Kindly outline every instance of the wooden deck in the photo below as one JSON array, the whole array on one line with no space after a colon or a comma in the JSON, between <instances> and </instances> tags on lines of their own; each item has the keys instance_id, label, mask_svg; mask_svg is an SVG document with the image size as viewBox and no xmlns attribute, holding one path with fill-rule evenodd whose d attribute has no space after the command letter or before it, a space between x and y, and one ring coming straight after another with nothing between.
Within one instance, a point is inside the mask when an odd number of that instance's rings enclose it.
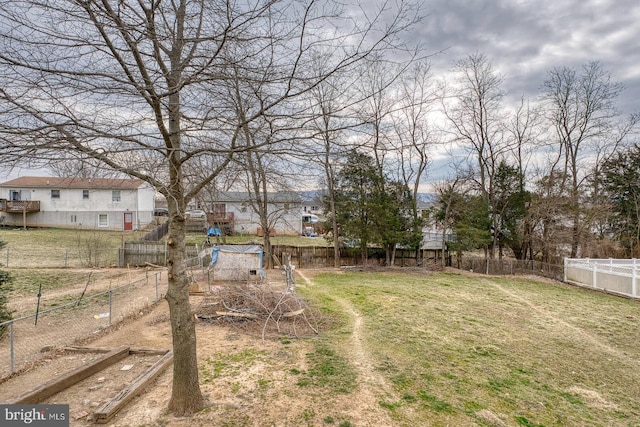
<instances>
[{"instance_id":1,"label":"wooden deck","mask_svg":"<svg viewBox=\"0 0 640 427\"><path fill-rule=\"evenodd\" d=\"M9 213L36 212L40 212L40 201L16 201L0 200L0 211Z\"/></svg>"}]
</instances>

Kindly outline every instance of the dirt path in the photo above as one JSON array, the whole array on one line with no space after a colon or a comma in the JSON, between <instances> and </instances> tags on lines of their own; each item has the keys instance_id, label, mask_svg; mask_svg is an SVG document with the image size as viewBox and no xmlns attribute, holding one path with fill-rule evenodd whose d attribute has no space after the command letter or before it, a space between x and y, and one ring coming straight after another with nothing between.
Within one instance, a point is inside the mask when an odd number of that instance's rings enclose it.
<instances>
[{"instance_id":1,"label":"dirt path","mask_svg":"<svg viewBox=\"0 0 640 427\"><path fill-rule=\"evenodd\" d=\"M376 361L365 345L366 341L366 327L363 317L348 300L331 296L340 306L349 317L351 333L344 345L344 353L349 358L349 362L355 367L358 374L358 391L349 397L360 404L358 405L365 410L361 411L361 418L356 425L375 426L392 426L396 424L389 418L388 412L380 406L380 401L397 401L398 399L392 387L376 369ZM296 270L297 274L303 279L308 286L313 286L312 280L307 277L303 271Z\"/></svg>"}]
</instances>

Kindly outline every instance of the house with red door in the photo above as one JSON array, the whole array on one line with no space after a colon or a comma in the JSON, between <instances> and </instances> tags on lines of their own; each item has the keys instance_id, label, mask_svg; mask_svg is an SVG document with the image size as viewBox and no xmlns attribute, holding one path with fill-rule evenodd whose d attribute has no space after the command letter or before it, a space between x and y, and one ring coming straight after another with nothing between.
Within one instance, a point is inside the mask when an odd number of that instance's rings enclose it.
<instances>
[{"instance_id":1,"label":"house with red door","mask_svg":"<svg viewBox=\"0 0 640 427\"><path fill-rule=\"evenodd\" d=\"M139 179L32 177L26 176L0 183L0 223L6 226L46 227L128 231L142 228L153 221L155 191L150 185Z\"/></svg>"}]
</instances>

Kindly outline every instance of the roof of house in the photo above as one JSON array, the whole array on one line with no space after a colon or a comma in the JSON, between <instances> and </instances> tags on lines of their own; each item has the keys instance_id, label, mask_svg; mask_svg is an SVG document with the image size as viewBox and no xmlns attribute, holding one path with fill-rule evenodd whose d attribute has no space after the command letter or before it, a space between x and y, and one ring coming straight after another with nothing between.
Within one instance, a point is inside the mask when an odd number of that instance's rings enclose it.
<instances>
[{"instance_id":1,"label":"roof of house","mask_svg":"<svg viewBox=\"0 0 640 427\"><path fill-rule=\"evenodd\" d=\"M137 179L103 178L71 178L49 177L32 177L27 176L0 183L0 187L29 188L82 189L137 189L144 184L144 181Z\"/></svg>"},{"instance_id":2,"label":"roof of house","mask_svg":"<svg viewBox=\"0 0 640 427\"><path fill-rule=\"evenodd\" d=\"M301 203L301 198L297 193L293 192L282 191L278 192L267 193L267 200L271 203ZM253 197L249 192L218 192L212 200L214 202L245 202Z\"/></svg>"}]
</instances>

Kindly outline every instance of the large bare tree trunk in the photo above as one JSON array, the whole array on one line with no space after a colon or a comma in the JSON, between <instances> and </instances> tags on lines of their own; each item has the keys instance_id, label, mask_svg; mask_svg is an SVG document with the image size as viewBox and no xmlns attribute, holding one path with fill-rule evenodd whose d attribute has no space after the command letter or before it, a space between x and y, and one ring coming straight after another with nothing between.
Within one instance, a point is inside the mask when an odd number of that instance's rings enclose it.
<instances>
[{"instance_id":1,"label":"large bare tree trunk","mask_svg":"<svg viewBox=\"0 0 640 427\"><path fill-rule=\"evenodd\" d=\"M185 219L180 215L174 215L171 219L168 240L168 277L169 287L166 297L169 306L174 353L173 366L173 387L168 409L179 416L188 415L198 411L204 406L205 402L199 387L197 365L195 324L189 301L189 285L185 269Z\"/></svg>"}]
</instances>

